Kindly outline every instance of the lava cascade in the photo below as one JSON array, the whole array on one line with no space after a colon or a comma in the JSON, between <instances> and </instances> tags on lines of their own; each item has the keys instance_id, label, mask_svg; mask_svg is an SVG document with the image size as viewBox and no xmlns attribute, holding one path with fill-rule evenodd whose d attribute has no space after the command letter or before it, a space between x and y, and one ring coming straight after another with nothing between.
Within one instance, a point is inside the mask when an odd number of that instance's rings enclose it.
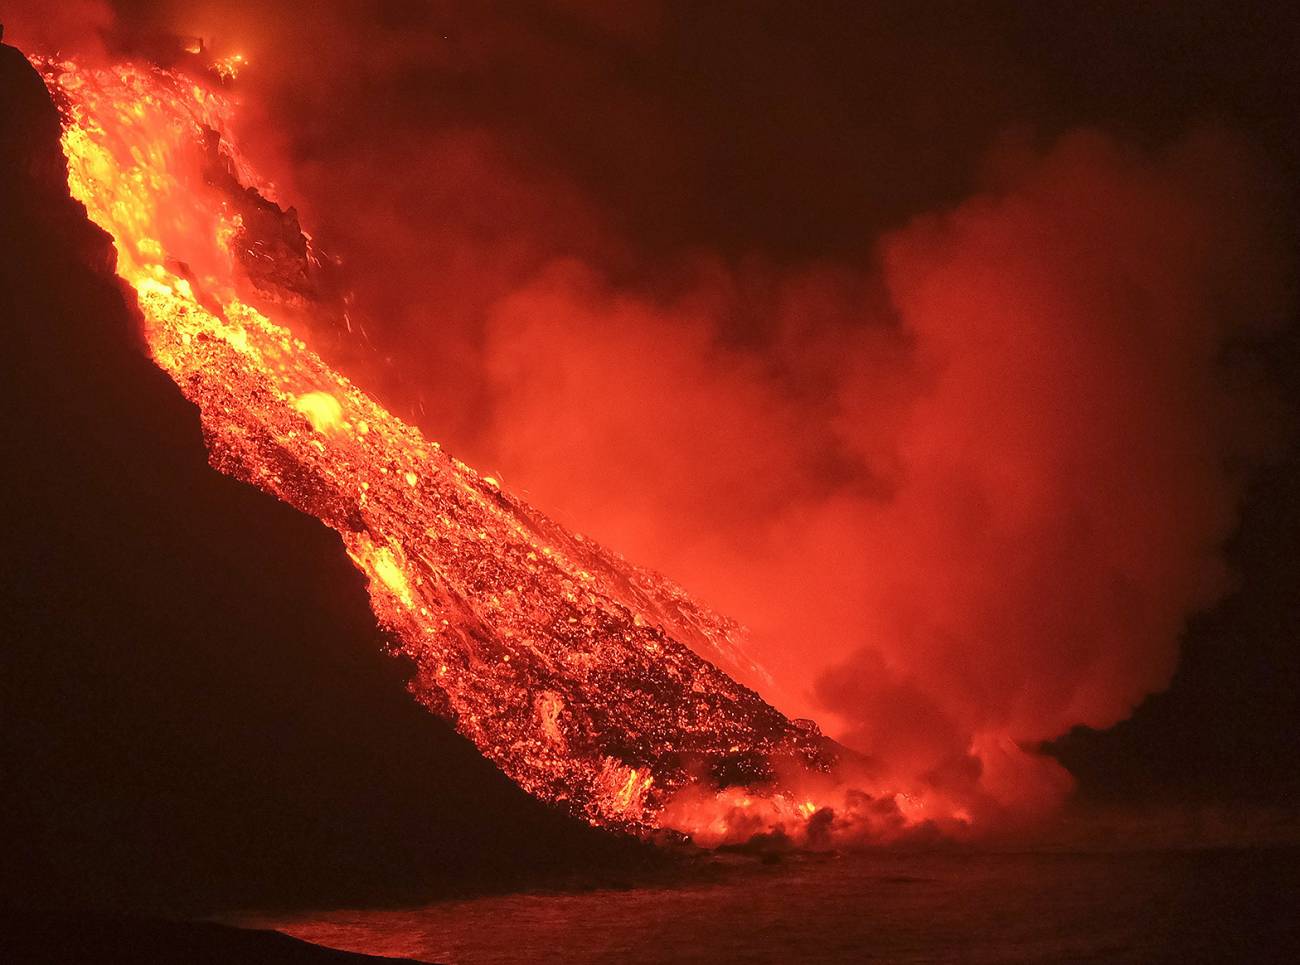
<instances>
[{"instance_id":1,"label":"lava cascade","mask_svg":"<svg viewBox=\"0 0 1300 965\"><path fill-rule=\"evenodd\" d=\"M94 69L69 60L37 62L62 112L70 191L116 242L118 274L136 291L149 352L199 410L212 465L320 519L340 534L349 557L367 577L373 610L398 652L416 667L409 688L424 706L448 720L523 789L599 825L638 832L672 828L709 844L779 827L797 833L830 826L832 804L879 828L904 829L936 815L909 796L848 791L831 775L847 756L810 722L791 721L733 678L762 681L762 671L744 655L739 626L701 606L673 583L562 527L453 457L374 401L256 305L311 315L314 254L294 215L275 205L229 137L234 101L224 87L233 65L225 61L210 72L221 84L187 72L133 64Z\"/></svg>"}]
</instances>

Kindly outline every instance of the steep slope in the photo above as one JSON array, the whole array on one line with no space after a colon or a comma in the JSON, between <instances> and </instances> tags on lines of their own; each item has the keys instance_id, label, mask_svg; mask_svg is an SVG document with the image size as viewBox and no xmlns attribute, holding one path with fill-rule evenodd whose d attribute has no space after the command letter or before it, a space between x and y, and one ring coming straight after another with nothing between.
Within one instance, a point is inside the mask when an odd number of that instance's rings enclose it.
<instances>
[{"instance_id":1,"label":"steep slope","mask_svg":"<svg viewBox=\"0 0 1300 965\"><path fill-rule=\"evenodd\" d=\"M72 62L41 62L62 111L71 191L116 241L118 273L135 289L145 319L144 334L154 360L199 407L213 465L276 496L337 531L349 557L368 576L372 608L418 671L410 687L423 705L448 720L522 788L595 824L620 829L697 831L696 819L679 820L671 806L683 792L697 798L735 787L795 822L809 806L778 775L827 772L839 753L812 725L793 723L718 666L747 671L733 625L697 604L675 585L564 529L443 451L332 368L304 342L306 325L292 331L268 315L314 320L311 250L291 211L281 211L256 191L256 177L228 137L234 103L197 73L127 64L95 69Z\"/></svg>"},{"instance_id":2,"label":"steep slope","mask_svg":"<svg viewBox=\"0 0 1300 965\"><path fill-rule=\"evenodd\" d=\"M339 551L336 535L282 503L208 467L197 411L145 354L133 295L113 276L111 242L68 196L58 117L41 79L18 51L0 45L0 382L4 520L0 589L0 902L65 906L202 907L370 898L386 890L518 883L522 868L559 870L621 861L632 847L545 808L521 792L403 690L410 666L385 655L360 575Z\"/></svg>"}]
</instances>

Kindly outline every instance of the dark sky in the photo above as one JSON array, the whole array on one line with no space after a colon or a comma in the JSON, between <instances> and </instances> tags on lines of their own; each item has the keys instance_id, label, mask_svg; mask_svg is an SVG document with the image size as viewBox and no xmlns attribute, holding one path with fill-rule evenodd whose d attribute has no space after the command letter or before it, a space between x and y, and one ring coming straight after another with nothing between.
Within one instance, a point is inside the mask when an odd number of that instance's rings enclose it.
<instances>
[{"instance_id":1,"label":"dark sky","mask_svg":"<svg viewBox=\"0 0 1300 965\"><path fill-rule=\"evenodd\" d=\"M238 2L160 3L120 0L115 5L122 34L156 26L201 33L229 49L248 50L262 73L248 82L260 90L275 84L281 113L316 106L320 115L284 135L303 156L344 152L351 138L465 127L508 133L514 162L579 185L638 245L768 251L784 257L823 257L862 248L876 233L939 203L956 201L971 191L983 153L1009 133L1045 139L1080 125L1099 125L1141 143L1158 143L1216 115L1252 132L1279 165L1293 165L1294 26L1283 4L1189 2L1171 8L1106 0L1090 3L838 3L591 3L575 0L535 3L318 3L311 14L261 11L260 4Z\"/></svg>"}]
</instances>

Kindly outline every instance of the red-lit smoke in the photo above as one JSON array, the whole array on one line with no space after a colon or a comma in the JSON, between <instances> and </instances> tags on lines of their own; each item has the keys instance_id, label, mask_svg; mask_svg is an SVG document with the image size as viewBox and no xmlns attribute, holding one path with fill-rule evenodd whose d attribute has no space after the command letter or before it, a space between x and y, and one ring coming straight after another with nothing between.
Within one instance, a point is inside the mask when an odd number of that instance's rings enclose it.
<instances>
[{"instance_id":1,"label":"red-lit smoke","mask_svg":"<svg viewBox=\"0 0 1300 965\"><path fill-rule=\"evenodd\" d=\"M1234 529L1241 470L1262 443L1253 383L1224 364L1225 344L1274 318L1266 280L1244 268L1254 253L1248 174L1229 142L1196 138L1155 159L1129 153L1101 135L1078 132L1039 156L1021 158L1003 187L881 238L878 289L812 273L779 279L769 305L777 332L760 348L725 343L718 319L727 316L735 279L713 277L692 297L666 307L612 291L583 268L561 264L496 306L484 355L495 398L493 437L506 478L529 487L534 499L664 568L752 627L758 657L773 669L794 709L838 718L844 741L884 761L889 771L1009 805L1054 797L1069 785L1059 766L1024 752L1078 724L1108 727L1170 681L1185 618L1219 598L1229 584L1218 550Z\"/></svg>"},{"instance_id":2,"label":"red-lit smoke","mask_svg":"<svg viewBox=\"0 0 1300 965\"><path fill-rule=\"evenodd\" d=\"M626 228L611 196L643 208L657 178L671 204L692 197L672 187L691 163L673 148L674 123L664 104L610 81L610 59L654 44L654 8L613 24L561 3L526 16L443 10L452 28L396 4L349 17L334 5L305 20L229 3L186 5L157 23L250 44L248 147L318 223L333 224L380 358L370 373L442 439L561 520L666 573L752 629L754 654L775 674L781 708L816 717L904 788L937 788L973 811L1038 809L1067 791L1070 778L1035 746L1080 724L1106 728L1170 681L1185 620L1231 586L1219 550L1233 531L1244 472L1269 443L1267 392L1230 346L1266 333L1280 315L1256 162L1231 135L1201 132L1159 149L1136 150L1097 131L1072 131L1039 148L1005 147L988 166L987 188L957 204L941 192L911 220L863 224L858 251L821 260L763 255L763 241L708 245L708 227L649 238L645 218ZM584 167L574 131L561 138L569 153L549 156L536 116L559 123L570 93L583 90L585 137L641 150L645 169L616 177ZM545 88L521 101L476 91L501 69ZM889 191L904 176L886 169L860 192ZM558 17L580 38L566 47L548 27ZM968 142L957 141L961 167L977 167Z\"/></svg>"}]
</instances>

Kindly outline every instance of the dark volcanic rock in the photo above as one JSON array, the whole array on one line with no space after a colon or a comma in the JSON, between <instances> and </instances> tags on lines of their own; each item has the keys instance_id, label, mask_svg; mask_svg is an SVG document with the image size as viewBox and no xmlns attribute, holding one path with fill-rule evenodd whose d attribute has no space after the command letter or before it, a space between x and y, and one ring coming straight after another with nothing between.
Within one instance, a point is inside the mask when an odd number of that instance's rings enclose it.
<instances>
[{"instance_id":1,"label":"dark volcanic rock","mask_svg":"<svg viewBox=\"0 0 1300 965\"><path fill-rule=\"evenodd\" d=\"M380 965L415 961L357 954L313 945L274 931L240 929L207 922L182 922L96 917L69 918L26 915L0 915L6 955L27 965L157 965L230 965Z\"/></svg>"},{"instance_id":2,"label":"dark volcanic rock","mask_svg":"<svg viewBox=\"0 0 1300 965\"><path fill-rule=\"evenodd\" d=\"M15 49L0 45L0 443L4 513L0 595L0 904L177 909L364 900L386 894L519 883L522 868L560 870L616 863L642 850L545 809L520 792L447 727L413 702L403 687L408 668L385 655L359 574L339 550L337 536L277 501L209 468L196 411L142 353L133 298L111 272L112 246L66 193L54 107L35 72Z\"/></svg>"},{"instance_id":3,"label":"dark volcanic rock","mask_svg":"<svg viewBox=\"0 0 1300 965\"><path fill-rule=\"evenodd\" d=\"M233 212L240 218L241 227L235 239L235 251L248 278L263 292L278 298L311 299L318 294L308 255L308 246L296 210L291 207L285 210L265 198L254 187L246 187L239 181L230 158L225 152L218 131L206 130L204 179L225 196Z\"/></svg>"}]
</instances>

